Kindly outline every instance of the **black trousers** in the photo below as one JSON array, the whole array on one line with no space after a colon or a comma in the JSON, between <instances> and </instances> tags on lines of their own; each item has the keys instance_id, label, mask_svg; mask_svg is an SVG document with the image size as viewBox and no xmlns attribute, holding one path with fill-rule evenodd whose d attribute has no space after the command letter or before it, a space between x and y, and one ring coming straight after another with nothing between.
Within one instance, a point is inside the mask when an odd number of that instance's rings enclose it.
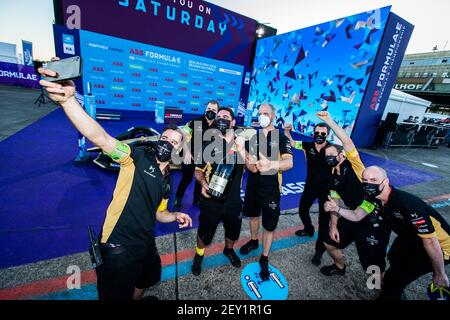
<instances>
[{"instance_id":1,"label":"black trousers","mask_svg":"<svg viewBox=\"0 0 450 320\"><path fill-rule=\"evenodd\" d=\"M359 222L352 222L343 218L338 219L337 228L340 235L340 242L338 243L331 239L330 235L328 233L325 239L326 243L340 249L344 249L354 242L356 247L360 262L363 269L365 271L371 266L378 266L383 273L385 271L386 263L386 252L390 236L390 230L382 227L374 227L368 216Z\"/></svg>"},{"instance_id":2,"label":"black trousers","mask_svg":"<svg viewBox=\"0 0 450 320\"><path fill-rule=\"evenodd\" d=\"M388 255L388 259L390 263L390 267L386 271L384 278L384 285L378 300L400 300L404 290L408 285L424 275L434 271L431 261L420 240L414 243L405 240L401 238L397 237L394 241ZM443 260L447 266L450 262L450 260ZM427 288L423 288L424 292Z\"/></svg>"},{"instance_id":3,"label":"black trousers","mask_svg":"<svg viewBox=\"0 0 450 320\"><path fill-rule=\"evenodd\" d=\"M121 247L121 251L114 252L115 249L102 251L103 264L96 268L97 280L97 288L99 300L133 300L134 288L143 289L148 288L158 283L161 278L161 261L153 239L153 242L145 245L129 246Z\"/></svg>"},{"instance_id":4,"label":"black trousers","mask_svg":"<svg viewBox=\"0 0 450 320\"><path fill-rule=\"evenodd\" d=\"M319 223L318 238L316 242L316 252L321 253L325 252L326 250L323 242L326 236L329 232L329 228L330 214L324 211L324 205L327 200L328 190L324 187L307 181L305 185L303 193L300 199L299 206L299 215L302 222L304 226L304 230L309 233L313 233L315 229L312 223L310 215L310 209L316 199L318 199L319 205Z\"/></svg>"},{"instance_id":5,"label":"black trousers","mask_svg":"<svg viewBox=\"0 0 450 320\"><path fill-rule=\"evenodd\" d=\"M179 184L176 194L177 199L178 198L183 198L185 192L187 188L191 182L194 175L195 169L195 164L191 164L187 165L183 163L182 166L182 177ZM201 189L201 185L196 181L195 182L194 195L193 199L195 203L197 201L200 199Z\"/></svg>"}]
</instances>

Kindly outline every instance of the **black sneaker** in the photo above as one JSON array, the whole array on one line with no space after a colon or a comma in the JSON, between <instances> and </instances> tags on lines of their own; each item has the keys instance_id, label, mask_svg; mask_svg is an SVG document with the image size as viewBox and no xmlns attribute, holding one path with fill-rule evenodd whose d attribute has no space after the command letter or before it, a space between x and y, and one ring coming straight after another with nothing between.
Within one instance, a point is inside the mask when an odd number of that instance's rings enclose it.
<instances>
[{"instance_id":1,"label":"black sneaker","mask_svg":"<svg viewBox=\"0 0 450 320\"><path fill-rule=\"evenodd\" d=\"M263 260L262 256L259 261L259 264L261 269L260 274L260 278L264 281L268 281L270 277L269 266L269 262L267 258Z\"/></svg>"},{"instance_id":2,"label":"black sneaker","mask_svg":"<svg viewBox=\"0 0 450 320\"><path fill-rule=\"evenodd\" d=\"M224 255L229 259L231 263L234 267L239 268L241 267L241 261L233 249L229 249L225 248L223 252Z\"/></svg>"},{"instance_id":3,"label":"black sneaker","mask_svg":"<svg viewBox=\"0 0 450 320\"><path fill-rule=\"evenodd\" d=\"M295 231L295 235L301 237L313 237L314 235L314 229L311 233L311 231L307 231L303 229L302 229Z\"/></svg>"},{"instance_id":4,"label":"black sneaker","mask_svg":"<svg viewBox=\"0 0 450 320\"><path fill-rule=\"evenodd\" d=\"M321 260L323 253L316 252L311 261L312 264L316 266L319 266L321 264Z\"/></svg>"},{"instance_id":5,"label":"black sneaker","mask_svg":"<svg viewBox=\"0 0 450 320\"><path fill-rule=\"evenodd\" d=\"M178 197L176 197L174 203L174 209L178 211L179 210L182 208L182 198Z\"/></svg>"},{"instance_id":6,"label":"black sneaker","mask_svg":"<svg viewBox=\"0 0 450 320\"><path fill-rule=\"evenodd\" d=\"M191 268L193 275L197 276L201 274L202 265L203 257L204 256L200 256L197 254L195 254Z\"/></svg>"},{"instance_id":7,"label":"black sneaker","mask_svg":"<svg viewBox=\"0 0 450 320\"><path fill-rule=\"evenodd\" d=\"M345 275L346 267L345 265L343 269L338 268L336 264L334 264L332 265L323 267L320 269L321 273L327 276L339 275L341 276Z\"/></svg>"},{"instance_id":8,"label":"black sneaker","mask_svg":"<svg viewBox=\"0 0 450 320\"><path fill-rule=\"evenodd\" d=\"M245 244L241 247L239 251L242 255L246 255L253 250L255 250L257 249L259 245L258 244L258 240L251 240Z\"/></svg>"}]
</instances>

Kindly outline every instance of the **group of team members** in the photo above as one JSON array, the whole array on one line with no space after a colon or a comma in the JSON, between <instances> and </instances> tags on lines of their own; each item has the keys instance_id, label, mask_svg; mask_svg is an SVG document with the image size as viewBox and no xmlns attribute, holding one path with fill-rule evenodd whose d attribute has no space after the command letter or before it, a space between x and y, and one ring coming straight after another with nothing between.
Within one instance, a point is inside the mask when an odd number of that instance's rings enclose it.
<instances>
[{"instance_id":1,"label":"group of team members","mask_svg":"<svg viewBox=\"0 0 450 320\"><path fill-rule=\"evenodd\" d=\"M259 247L258 238L261 223L264 229L262 237L263 251L259 261L261 268L260 276L262 280L269 280L269 262L268 258L280 214L281 180L281 172L291 169L293 165L292 152L289 140L284 134L275 128L274 124L275 112L274 107L268 104L261 105L259 109L259 120L261 127L256 133L251 143L246 143L244 138L235 133L235 119L233 109L222 107L215 101L210 101L207 105L205 115L188 123L183 129L186 136L185 141L189 141L191 146L183 150L197 150L193 153L186 152L194 164L196 182L200 187L201 200L199 203L200 211L197 241L192 267L192 273L196 276L200 275L205 249L212 241L219 223L223 222L225 233L225 245L223 253L227 256L234 267L241 268L241 260L234 250L234 244L239 239L242 222L242 215L249 217L251 240L240 248L240 254L245 255ZM226 155L228 164L235 164L231 176L230 185L226 186L224 197L219 199L211 196L208 192L211 175L215 170L220 161L207 161L208 156L212 159L223 159L223 157L214 157L218 154ZM191 138L196 134L195 130L200 131L200 138L209 128L221 131L214 141L203 143L203 139L197 139L202 146L197 149ZM240 197L244 167L249 171L244 202ZM178 190L184 191L186 183L192 179L192 174L183 168L183 175ZM182 194L178 192L175 202L177 210L181 208ZM194 203L198 203L197 198L198 192L194 190ZM209 121L215 113L214 121ZM192 164L183 164L184 168ZM216 148L209 148L214 143ZM216 140L223 140L222 144Z\"/></svg>"},{"instance_id":2,"label":"group of team members","mask_svg":"<svg viewBox=\"0 0 450 320\"><path fill-rule=\"evenodd\" d=\"M250 144L234 132L235 120L232 109L221 107L214 101L209 102L204 116L187 124L182 130L175 127L166 128L153 149L130 146L113 138L93 119L86 113L74 97L75 87L71 81L57 83L41 80L40 84L47 90L49 97L60 105L77 130L122 166L99 238L100 249L103 263L96 268L99 299L142 299L145 289L157 283L161 276L161 262L155 242L154 229L156 221L163 223L178 222L181 228L192 226L192 219L185 213L168 211L167 206L170 190L169 165L174 153L184 152L183 177L176 193L175 207L178 211L182 206L182 196L194 175L197 184L194 202L200 206L199 226L192 270L193 275L200 275L205 249L212 241L218 225L222 220L225 231L224 254L235 268L241 267L241 261L233 246L240 236L242 215L249 217L251 239L238 250L243 256L259 247L260 215L263 228L260 278L266 281L269 277L269 254L280 215L281 173L293 167L292 147L303 150L307 160L307 180L298 210L305 228L296 233L300 236L313 236L315 230L308 212L315 199L319 201L319 227L315 253L312 262L320 266L322 254L327 250L335 264L321 268L321 272L328 276L345 274L345 264L341 250L354 241L364 270L375 264L384 273L386 250L392 230L398 235L388 252L390 267L385 271L381 299L400 299L405 286L424 274L432 272L435 286L449 287L444 265L450 262L450 227L434 209L418 198L391 186L385 171L378 167L365 168L353 143L344 130L333 121L327 112L320 112L316 115L324 122L315 126L313 143L293 141L287 126L284 134L274 127L275 109L269 104L263 104L258 108L260 128L256 131L256 143ZM208 192L211 174L219 162L207 160L219 158L235 165L222 199L215 198ZM196 131L201 134L211 128L218 130L215 140L196 146L189 143ZM243 204L240 195L242 177L245 168L249 171ZM344 147L328 143L327 138L331 128ZM53 71L40 68L39 73L51 77L57 75Z\"/></svg>"}]
</instances>

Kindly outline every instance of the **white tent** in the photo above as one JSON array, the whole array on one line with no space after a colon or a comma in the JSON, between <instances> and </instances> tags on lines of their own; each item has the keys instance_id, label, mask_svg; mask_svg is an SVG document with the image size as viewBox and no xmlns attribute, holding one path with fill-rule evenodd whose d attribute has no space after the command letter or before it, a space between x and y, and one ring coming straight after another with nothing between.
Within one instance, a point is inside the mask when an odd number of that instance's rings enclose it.
<instances>
[{"instance_id":1,"label":"white tent","mask_svg":"<svg viewBox=\"0 0 450 320\"><path fill-rule=\"evenodd\" d=\"M388 113L399 113L398 122L402 122L410 116L419 117L419 122L423 119L427 109L431 104L431 102L414 96L395 89L393 89L389 98L382 120L385 120Z\"/></svg>"}]
</instances>

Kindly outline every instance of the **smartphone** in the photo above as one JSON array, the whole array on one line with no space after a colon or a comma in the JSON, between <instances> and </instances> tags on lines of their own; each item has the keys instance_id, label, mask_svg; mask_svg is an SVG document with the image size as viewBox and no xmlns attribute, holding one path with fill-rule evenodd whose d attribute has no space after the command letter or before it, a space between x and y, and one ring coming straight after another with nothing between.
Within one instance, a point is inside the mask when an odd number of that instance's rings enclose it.
<instances>
[{"instance_id":1,"label":"smartphone","mask_svg":"<svg viewBox=\"0 0 450 320\"><path fill-rule=\"evenodd\" d=\"M75 79L82 77L82 60L80 56L72 57L56 61L51 61L46 64L44 68L54 71L57 73L56 77L43 76L42 79L52 82L57 82Z\"/></svg>"}]
</instances>

